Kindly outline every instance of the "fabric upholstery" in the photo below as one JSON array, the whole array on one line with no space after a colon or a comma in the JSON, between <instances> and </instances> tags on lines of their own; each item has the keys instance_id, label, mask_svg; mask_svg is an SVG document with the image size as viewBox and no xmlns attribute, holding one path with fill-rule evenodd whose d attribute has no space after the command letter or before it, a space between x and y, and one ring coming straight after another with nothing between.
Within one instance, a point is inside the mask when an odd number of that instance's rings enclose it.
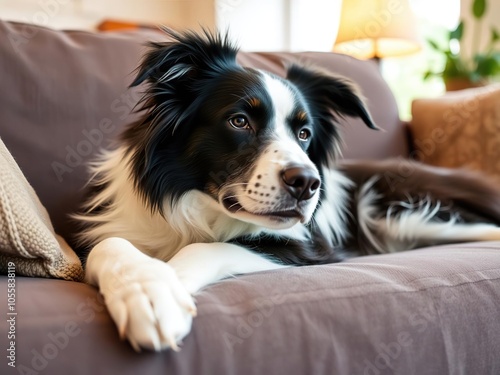
<instances>
[{"instance_id":1,"label":"fabric upholstery","mask_svg":"<svg viewBox=\"0 0 500 375\"><path fill-rule=\"evenodd\" d=\"M17 278L17 286L19 319L24 323L18 325L17 369L2 374L18 374L21 365L52 375L167 374L239 374L298 374L373 375L378 374L471 374L492 375L500 373L498 353L500 349L500 242L436 247L396 254L357 258L340 264L296 268L235 277L207 287L196 295L198 310L192 333L185 338L180 352L135 353L128 343L121 340L96 290L84 284L57 280ZM6 319L0 319L0 346L6 348ZM0 283L0 298L6 295L6 283ZM52 351L55 341L60 346Z\"/></svg>"},{"instance_id":2,"label":"fabric upholstery","mask_svg":"<svg viewBox=\"0 0 500 375\"><path fill-rule=\"evenodd\" d=\"M105 34L90 34L83 32L61 32L34 26L0 21L0 73L0 86L5 92L0 97L0 135L49 213L57 233L70 241L75 223L70 221L67 215L77 209L82 198L83 188L88 179L85 165L97 153L99 148L108 146L124 124L134 117L129 115L137 100L137 91L127 92L126 88L132 79L131 75L144 49L145 36Z\"/></svg>"},{"instance_id":3,"label":"fabric upholstery","mask_svg":"<svg viewBox=\"0 0 500 375\"><path fill-rule=\"evenodd\" d=\"M438 98L415 100L412 105L412 119L410 127L414 142L415 156L425 163L442 167L457 168L466 168L482 172L494 178L500 184L500 84L493 84L488 86L447 93L443 96Z\"/></svg>"}]
</instances>

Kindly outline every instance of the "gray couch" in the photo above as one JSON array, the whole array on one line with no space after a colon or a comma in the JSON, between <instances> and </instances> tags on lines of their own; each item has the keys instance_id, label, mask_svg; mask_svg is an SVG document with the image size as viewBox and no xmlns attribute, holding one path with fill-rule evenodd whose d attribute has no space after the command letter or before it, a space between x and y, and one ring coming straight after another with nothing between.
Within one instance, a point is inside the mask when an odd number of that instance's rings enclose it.
<instances>
[{"instance_id":1,"label":"gray couch","mask_svg":"<svg viewBox=\"0 0 500 375\"><path fill-rule=\"evenodd\" d=\"M9 346L7 317L0 319L0 374L238 374L500 374L500 242L453 245L422 249L403 253L357 258L342 263L258 273L227 279L204 289L195 296L199 312L190 335L185 339L180 352L135 353L127 342L121 341L96 289L85 284L52 279L17 277L16 368L10 368L5 353ZM49 212L57 232L73 243L76 228L67 215L78 207L87 175L84 165L101 146L106 146L134 115L129 113L139 96L138 91L126 91L147 40L164 38L160 33L147 32L98 34L83 32L61 32L28 25L0 21L0 136L12 153ZM345 157L379 159L390 157L401 158L404 178L404 159L410 154L406 127L399 119L394 98L374 64L331 53L241 53L239 57L242 64L283 74L285 65L292 61L316 65L351 78L359 84L376 122L385 132L371 132L354 119L347 119L343 125L346 139ZM7 305L7 278L0 275L0 306Z\"/></svg>"}]
</instances>

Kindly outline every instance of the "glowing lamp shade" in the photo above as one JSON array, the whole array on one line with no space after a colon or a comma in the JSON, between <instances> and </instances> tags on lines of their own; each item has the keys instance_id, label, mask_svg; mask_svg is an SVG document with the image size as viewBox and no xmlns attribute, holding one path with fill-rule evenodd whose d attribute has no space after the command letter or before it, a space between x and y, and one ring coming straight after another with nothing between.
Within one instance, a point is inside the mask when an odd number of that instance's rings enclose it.
<instances>
[{"instance_id":1,"label":"glowing lamp shade","mask_svg":"<svg viewBox=\"0 0 500 375\"><path fill-rule=\"evenodd\" d=\"M333 51L348 54L363 59L374 58L378 59L386 57L399 56L413 53L422 49L415 19L407 0L343 0L339 29Z\"/></svg>"}]
</instances>

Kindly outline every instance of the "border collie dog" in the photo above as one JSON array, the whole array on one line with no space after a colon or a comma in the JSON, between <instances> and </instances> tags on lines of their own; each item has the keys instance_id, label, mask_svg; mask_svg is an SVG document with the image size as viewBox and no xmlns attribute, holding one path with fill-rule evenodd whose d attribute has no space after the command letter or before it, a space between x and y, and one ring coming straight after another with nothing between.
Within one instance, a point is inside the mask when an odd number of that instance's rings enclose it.
<instances>
[{"instance_id":1,"label":"border collie dog","mask_svg":"<svg viewBox=\"0 0 500 375\"><path fill-rule=\"evenodd\" d=\"M126 337L135 349L175 349L189 331L196 309L192 295L204 286L231 275L296 266L330 263L352 256L400 251L433 244L480 240L500 240L500 195L493 185L476 175L410 164L412 173L400 179L392 179L403 161L363 162L342 162L338 160L340 138L337 119L343 115L359 117L370 128L377 129L354 85L345 79L295 65L288 68L286 79L236 63L237 49L222 35L168 32L173 42L152 44L139 69L133 86L144 83L146 90L140 105L144 117L124 130L117 148L104 153L92 167L95 194L87 201L83 214L76 216L86 224L81 237L91 249L86 262L87 281L99 288L122 337Z\"/></svg>"}]
</instances>

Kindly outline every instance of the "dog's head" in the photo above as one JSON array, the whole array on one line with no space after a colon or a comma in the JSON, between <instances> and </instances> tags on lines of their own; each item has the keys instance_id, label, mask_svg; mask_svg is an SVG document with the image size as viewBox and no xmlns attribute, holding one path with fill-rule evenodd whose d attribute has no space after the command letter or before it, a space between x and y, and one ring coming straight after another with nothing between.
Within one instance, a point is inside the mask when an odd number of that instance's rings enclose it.
<instances>
[{"instance_id":1,"label":"dog's head","mask_svg":"<svg viewBox=\"0 0 500 375\"><path fill-rule=\"evenodd\" d=\"M290 227L300 221L309 221L317 205L321 192L321 168L328 165L336 156L340 141L336 116L348 115L360 117L369 127L376 129L364 104L353 85L347 80L296 66L289 67L286 79L261 71L240 66L236 61L237 49L223 36L206 33L200 36L192 33L179 34L167 31L174 41L169 43L155 43L145 58L132 85L148 83L142 107L146 112L142 122L133 125L123 134L131 153L133 177L136 187L152 209L162 211L165 204L175 204L180 197L192 190L201 191L215 201L225 214L243 221L277 229Z\"/></svg>"}]
</instances>

